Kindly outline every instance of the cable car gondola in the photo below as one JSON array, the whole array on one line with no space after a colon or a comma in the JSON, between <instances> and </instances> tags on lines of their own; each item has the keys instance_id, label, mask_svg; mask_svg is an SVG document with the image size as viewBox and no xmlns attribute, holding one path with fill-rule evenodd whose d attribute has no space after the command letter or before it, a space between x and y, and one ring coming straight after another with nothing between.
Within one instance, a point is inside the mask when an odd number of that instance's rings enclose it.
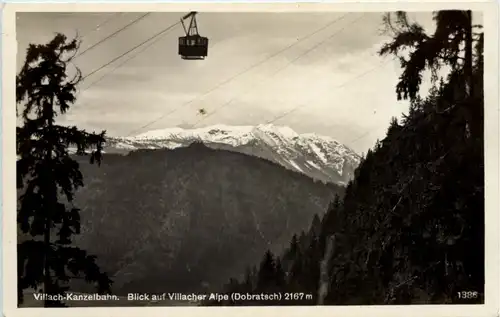
<instances>
[{"instance_id":1,"label":"cable car gondola","mask_svg":"<svg viewBox=\"0 0 500 317\"><path fill-rule=\"evenodd\" d=\"M178 52L182 59L189 60L203 60L207 56L208 50L208 38L200 36L198 32L197 24L195 14L196 16L197 12L191 12L181 18L181 22L185 32L186 36L179 37L179 48ZM184 20L189 19L187 18L192 18L187 29L184 23Z\"/></svg>"}]
</instances>

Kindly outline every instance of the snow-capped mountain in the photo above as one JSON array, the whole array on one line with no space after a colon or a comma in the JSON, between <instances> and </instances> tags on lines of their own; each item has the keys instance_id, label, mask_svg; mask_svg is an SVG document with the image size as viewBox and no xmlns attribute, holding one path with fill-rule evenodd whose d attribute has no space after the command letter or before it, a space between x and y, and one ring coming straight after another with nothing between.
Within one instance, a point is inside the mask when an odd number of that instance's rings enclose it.
<instances>
[{"instance_id":1,"label":"snow-capped mountain","mask_svg":"<svg viewBox=\"0 0 500 317\"><path fill-rule=\"evenodd\" d=\"M186 147L195 142L201 142L212 148L234 151L263 158L279 164L288 169L296 171L322 181L344 184L353 177L353 173L360 160L360 156L350 149L332 138L313 134L299 134L287 127L269 125L247 126L233 126L218 125L197 129L190 129L174 128L150 131L133 137L109 138L106 147L105 152L127 152L142 149L153 149Z\"/></svg>"}]
</instances>

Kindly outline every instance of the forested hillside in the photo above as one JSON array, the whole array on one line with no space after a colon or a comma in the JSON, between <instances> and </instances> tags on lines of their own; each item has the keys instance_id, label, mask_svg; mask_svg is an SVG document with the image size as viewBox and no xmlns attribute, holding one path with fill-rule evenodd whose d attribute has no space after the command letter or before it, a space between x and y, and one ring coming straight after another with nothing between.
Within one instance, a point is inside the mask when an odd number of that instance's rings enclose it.
<instances>
[{"instance_id":1,"label":"forested hillside","mask_svg":"<svg viewBox=\"0 0 500 317\"><path fill-rule=\"evenodd\" d=\"M75 243L96 255L97 261L113 278L113 293L125 295L129 292L190 292L217 291L227 278L244 270L246 263L257 262L260 254L270 247L276 252L284 250L293 232L307 228L314 214L324 214L329 201L335 193L341 193L343 188L333 184L325 185L296 172L289 171L276 164L260 158L223 150L212 150L199 142L184 148L134 151L125 156L121 155L105 154L100 167L89 164L86 158L77 158L87 185L76 193L75 202L82 206L81 217L81 235L75 238Z\"/></svg>"},{"instance_id":2,"label":"forested hillside","mask_svg":"<svg viewBox=\"0 0 500 317\"><path fill-rule=\"evenodd\" d=\"M397 13L394 23L388 17L384 22L392 28L393 40L382 47L380 54L393 54L400 57L403 72L397 87L398 98L411 101L409 113L399 122L394 118L385 135L365 156L356 171L354 180L348 184L344 197L334 199L323 219L318 219L308 232L294 236L286 253L274 255L271 251L264 254L259 268L249 269L244 280L231 279L226 287L227 292L302 292L313 297L295 301L283 300L275 304L331 305L479 303L484 301L484 212L483 83L483 35L475 26L471 26L471 13L463 11L441 11L435 13L436 31L428 36L418 24L409 22L403 13ZM420 98L418 92L423 70L436 71L447 65L452 71L444 79L434 81L434 87L427 98ZM268 301L255 300L206 304L253 305L269 305ZM471 291L467 299L457 297L461 291ZM405 49L410 49L410 54L403 58L398 54Z\"/></svg>"}]
</instances>

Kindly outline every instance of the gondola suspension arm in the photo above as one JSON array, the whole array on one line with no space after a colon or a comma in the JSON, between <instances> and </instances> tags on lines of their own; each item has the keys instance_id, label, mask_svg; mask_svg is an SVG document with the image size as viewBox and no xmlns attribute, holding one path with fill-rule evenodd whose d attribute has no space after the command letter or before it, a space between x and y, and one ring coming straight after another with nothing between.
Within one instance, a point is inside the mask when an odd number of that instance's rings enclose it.
<instances>
[{"instance_id":1,"label":"gondola suspension arm","mask_svg":"<svg viewBox=\"0 0 500 317\"><path fill-rule=\"evenodd\" d=\"M195 17L197 13L196 11L192 11L181 18L181 23L185 32L186 36L190 36L193 35L198 34L197 25ZM189 18L191 18L189 25L189 28L186 28L184 21Z\"/></svg>"}]
</instances>

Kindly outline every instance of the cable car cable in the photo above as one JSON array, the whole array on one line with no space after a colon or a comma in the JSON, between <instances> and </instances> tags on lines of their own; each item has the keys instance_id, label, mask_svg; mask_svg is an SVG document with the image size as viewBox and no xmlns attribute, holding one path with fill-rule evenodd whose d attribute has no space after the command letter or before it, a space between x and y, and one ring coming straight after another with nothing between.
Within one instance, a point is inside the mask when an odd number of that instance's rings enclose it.
<instances>
[{"instance_id":1,"label":"cable car cable","mask_svg":"<svg viewBox=\"0 0 500 317\"><path fill-rule=\"evenodd\" d=\"M153 41L135 54L124 60L124 61L108 72L95 81L94 81L89 85L83 89L80 93L82 93L89 89L91 87L98 83L102 80L108 75L115 71L122 66L131 60L135 58L140 54L142 53L155 44L162 38L160 36ZM216 42L212 45L212 48L217 44L224 41L223 39L222 41ZM168 32L162 35L162 36L168 34Z\"/></svg>"},{"instance_id":2,"label":"cable car cable","mask_svg":"<svg viewBox=\"0 0 500 317\"><path fill-rule=\"evenodd\" d=\"M165 33L179 24L180 24L180 21L173 24L159 32L154 35L148 39L144 41L133 47L124 53L116 57L110 61L98 68L88 74L82 78L82 80L86 80L85 79L118 60L124 56L135 50L141 46L160 36Z\"/></svg>"},{"instance_id":3,"label":"cable car cable","mask_svg":"<svg viewBox=\"0 0 500 317\"><path fill-rule=\"evenodd\" d=\"M107 76L112 73L125 64L139 55L158 42L164 36L168 34L171 29L170 28L167 32L163 33L157 37L150 43L147 45L141 50L140 50L135 54L126 59L111 70L96 80L92 82L86 87L81 91L78 91L78 95L86 91L90 88L96 84L100 82ZM212 47L216 45L218 43L220 43L220 41L215 43Z\"/></svg>"},{"instance_id":4,"label":"cable car cable","mask_svg":"<svg viewBox=\"0 0 500 317\"><path fill-rule=\"evenodd\" d=\"M129 61L136 57L140 54L145 51L153 45L157 43L161 38L162 37L158 37L143 49L139 51L135 54L131 56L127 59L108 72L95 81L94 81L89 85L83 89L84 90L78 92L78 96L79 95L87 90L91 87L103 80L106 76L110 74L125 64ZM218 44L225 41L227 39L223 39L223 40L216 42L212 45L212 48ZM168 34L168 32L162 35L162 36Z\"/></svg>"},{"instance_id":5,"label":"cable car cable","mask_svg":"<svg viewBox=\"0 0 500 317\"><path fill-rule=\"evenodd\" d=\"M162 39L162 37L168 34L170 32L165 32L147 45L141 50L137 51L136 54L133 54L128 58L124 60L111 70L110 71L106 73L98 79L92 82L86 87L84 88L82 92L86 91L87 90L91 87L98 83L102 80L107 76L115 71L131 60L135 58L142 53L158 42L158 41Z\"/></svg>"},{"instance_id":6,"label":"cable car cable","mask_svg":"<svg viewBox=\"0 0 500 317\"><path fill-rule=\"evenodd\" d=\"M135 54L133 55L129 58L125 60L107 73L100 77L100 78L93 82L85 88L82 92L83 92L87 90L92 86L93 86L99 82L107 76L122 66L142 53L155 44L164 36L168 34L170 32L167 32L160 35L160 36L155 39L143 49L139 51Z\"/></svg>"},{"instance_id":7,"label":"cable car cable","mask_svg":"<svg viewBox=\"0 0 500 317\"><path fill-rule=\"evenodd\" d=\"M131 55L131 56L120 63L115 67L111 70L100 77L96 80L92 82L86 87L82 90L78 91L78 95L82 95L81 94L100 82L106 77L128 62L133 59L137 57L138 55L142 53L155 44L162 38L160 36L153 41L147 45L141 50L136 53L137 54ZM168 34L168 32L167 32L162 35L164 35Z\"/></svg>"},{"instance_id":8,"label":"cable car cable","mask_svg":"<svg viewBox=\"0 0 500 317\"><path fill-rule=\"evenodd\" d=\"M222 86L233 80L238 77L248 72L254 68L262 64L272 58L280 54L296 45L306 39L314 35L327 28L333 24L339 21L351 13L347 13L342 16L330 22L324 26L305 36L288 46L274 53L262 60L258 62L253 64L249 67L245 69L241 72L225 80L206 92L194 98L169 112L150 122L134 130L127 134L127 137L134 133L139 131L151 125L168 116L178 110L192 103L200 98L205 96Z\"/></svg>"},{"instance_id":9,"label":"cable car cable","mask_svg":"<svg viewBox=\"0 0 500 317\"><path fill-rule=\"evenodd\" d=\"M120 33L129 27L137 23L152 13L148 12L135 19L131 22L104 38L84 50L73 59L75 59L80 57L89 51L93 49L104 42Z\"/></svg>"},{"instance_id":10,"label":"cable car cable","mask_svg":"<svg viewBox=\"0 0 500 317\"><path fill-rule=\"evenodd\" d=\"M354 20L349 24L345 26L339 30L315 45L296 57L288 63L283 67L279 69L271 75L267 77L264 83L271 79L294 63L296 61L313 51L343 31L350 25L356 22L366 15L364 13L363 15ZM229 105L236 100L238 96L232 98L228 101L215 109L214 111L207 115L203 117L199 120L193 125L194 127L211 116L219 110ZM257 86L262 84L262 82L256 82L256 84L250 87L244 94L244 95L251 91ZM345 17L347 14L338 19L337 21Z\"/></svg>"},{"instance_id":11,"label":"cable car cable","mask_svg":"<svg viewBox=\"0 0 500 317\"><path fill-rule=\"evenodd\" d=\"M85 34L80 37L83 38L94 32L98 30L102 27L110 22L119 16L123 14L123 12L117 12L119 13L114 13L109 17L102 22L98 24L95 28L90 31L86 32Z\"/></svg>"},{"instance_id":12,"label":"cable car cable","mask_svg":"<svg viewBox=\"0 0 500 317\"><path fill-rule=\"evenodd\" d=\"M340 85L334 87L331 89L338 89L342 88L346 86L353 81L358 79L366 75L383 66L389 62L394 60L394 58L392 58L380 63L374 67L369 69L366 71L352 78ZM275 122L285 117L308 104L308 102L304 103L302 103L296 107L288 111L283 114L278 116L271 120L267 122L266 123L266 124L270 124Z\"/></svg>"},{"instance_id":13,"label":"cable car cable","mask_svg":"<svg viewBox=\"0 0 500 317\"><path fill-rule=\"evenodd\" d=\"M347 142L349 144L353 144L367 136L372 132L380 127L376 127L378 128L370 129L366 132L361 135L362 136L356 137L356 138L352 140Z\"/></svg>"}]
</instances>

